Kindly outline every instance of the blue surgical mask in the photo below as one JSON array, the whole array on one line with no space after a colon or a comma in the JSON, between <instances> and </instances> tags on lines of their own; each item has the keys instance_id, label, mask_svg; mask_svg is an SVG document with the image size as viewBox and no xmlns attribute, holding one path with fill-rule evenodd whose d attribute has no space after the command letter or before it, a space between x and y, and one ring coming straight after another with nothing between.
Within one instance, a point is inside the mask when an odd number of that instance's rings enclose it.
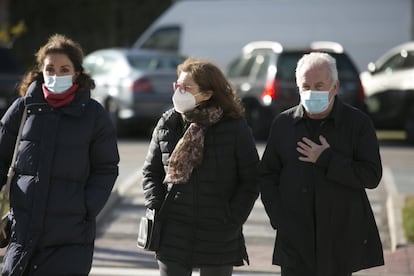
<instances>
[{"instance_id":1,"label":"blue surgical mask","mask_svg":"<svg viewBox=\"0 0 414 276\"><path fill-rule=\"evenodd\" d=\"M44 80L44 84L49 91L56 93L62 93L66 91L70 88L71 88L73 84L72 81L72 75L56 76L57 75L50 76L43 74Z\"/></svg>"},{"instance_id":2,"label":"blue surgical mask","mask_svg":"<svg viewBox=\"0 0 414 276\"><path fill-rule=\"evenodd\" d=\"M322 112L326 110L328 107L330 103L329 98L329 91L321 91L308 90L300 92L300 95L301 103L307 112L313 114L317 114Z\"/></svg>"}]
</instances>

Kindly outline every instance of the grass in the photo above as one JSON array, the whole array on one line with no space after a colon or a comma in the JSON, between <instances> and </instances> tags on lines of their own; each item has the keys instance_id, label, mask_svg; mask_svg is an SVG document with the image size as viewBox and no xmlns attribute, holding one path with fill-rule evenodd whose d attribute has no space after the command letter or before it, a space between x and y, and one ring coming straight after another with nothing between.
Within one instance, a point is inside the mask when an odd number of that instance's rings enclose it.
<instances>
[{"instance_id":1,"label":"grass","mask_svg":"<svg viewBox=\"0 0 414 276\"><path fill-rule=\"evenodd\" d=\"M406 135L404 131L383 130L382 130L378 130L376 131L378 140L390 140L388 139L397 140L404 140L406 139Z\"/></svg>"},{"instance_id":2,"label":"grass","mask_svg":"<svg viewBox=\"0 0 414 276\"><path fill-rule=\"evenodd\" d=\"M407 241L407 242L412 243L414 243L414 196L410 196L406 198L405 205L403 209L403 225Z\"/></svg>"}]
</instances>

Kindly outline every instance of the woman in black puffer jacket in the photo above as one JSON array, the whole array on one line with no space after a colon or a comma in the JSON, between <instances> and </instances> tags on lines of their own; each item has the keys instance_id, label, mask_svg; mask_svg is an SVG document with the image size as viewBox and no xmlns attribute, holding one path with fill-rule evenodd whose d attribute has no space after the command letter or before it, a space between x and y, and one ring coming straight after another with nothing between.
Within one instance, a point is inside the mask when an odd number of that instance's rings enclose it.
<instances>
[{"instance_id":1,"label":"woman in black puffer jacket","mask_svg":"<svg viewBox=\"0 0 414 276\"><path fill-rule=\"evenodd\" d=\"M94 86L93 80L83 71L82 64L83 55L80 47L73 41L61 35L54 35L37 53L37 67L26 75L20 87L21 97L16 100L2 118L0 128L0 178L4 184L23 112L27 107L27 118L24 123L23 133L18 149L14 177L11 184L10 197L12 228L11 240L3 261L2 275L15 276L31 276L88 275L91 268L96 227L95 218L107 200L117 177L119 158L114 127L102 106L90 98L90 91Z\"/></svg>"},{"instance_id":2,"label":"woman in black puffer jacket","mask_svg":"<svg viewBox=\"0 0 414 276\"><path fill-rule=\"evenodd\" d=\"M163 114L155 129L143 169L143 186L147 207L151 209L159 209L169 186L176 185L177 193L169 206L163 226L159 250L156 254L162 276L183 275L191 275L193 268L200 268L201 275L227 276L232 274L233 266L242 266L248 259L242 229L243 224L247 219L258 195L258 166L259 158L251 132L242 114L242 108L239 102L235 100L234 91L217 66L208 61L189 58L177 68L178 80L174 84L175 92L173 98L174 108Z\"/></svg>"}]
</instances>

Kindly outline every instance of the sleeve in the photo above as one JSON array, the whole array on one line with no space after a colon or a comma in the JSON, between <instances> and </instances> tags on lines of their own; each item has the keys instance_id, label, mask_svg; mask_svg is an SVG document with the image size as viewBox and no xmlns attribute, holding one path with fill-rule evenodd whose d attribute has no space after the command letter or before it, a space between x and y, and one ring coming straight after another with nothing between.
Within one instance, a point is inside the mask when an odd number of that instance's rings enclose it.
<instances>
[{"instance_id":1,"label":"sleeve","mask_svg":"<svg viewBox=\"0 0 414 276\"><path fill-rule=\"evenodd\" d=\"M254 139L250 130L245 120L241 120L240 126L238 132L236 135L236 154L239 185L237 186L237 190L230 203L231 213L235 222L240 225L246 221L254 205L259 193L259 186L258 188L259 176L258 172L259 158Z\"/></svg>"},{"instance_id":2,"label":"sleeve","mask_svg":"<svg viewBox=\"0 0 414 276\"><path fill-rule=\"evenodd\" d=\"M102 209L107 201L110 195L118 175L119 152L118 152L116 131L106 111L102 108L98 108L98 114L94 133L94 137L90 145L90 174L85 188L86 198L86 204L88 212L88 216L95 218Z\"/></svg>"},{"instance_id":3,"label":"sleeve","mask_svg":"<svg viewBox=\"0 0 414 276\"><path fill-rule=\"evenodd\" d=\"M24 108L24 98L17 98L7 110L3 116L0 122L0 188L5 184L7 176L8 169L10 166L15 146L15 144Z\"/></svg>"},{"instance_id":4,"label":"sleeve","mask_svg":"<svg viewBox=\"0 0 414 276\"><path fill-rule=\"evenodd\" d=\"M276 120L273 124L265 149L260 163L260 190L261 200L264 206L266 212L270 220L271 225L275 230L277 227L277 221L276 214L272 213L272 209L276 202L278 195L278 189L281 169L282 165L278 154L276 145L278 144L277 129L276 125L277 121Z\"/></svg>"},{"instance_id":5,"label":"sleeve","mask_svg":"<svg viewBox=\"0 0 414 276\"><path fill-rule=\"evenodd\" d=\"M159 209L166 194L167 190L167 186L163 182L165 176L165 172L162 159L162 153L158 136L159 133L163 127L164 123L164 119L162 117L157 124L153 132L151 140L145 160L142 170L143 177L142 180L142 186L144 193L145 200L144 204L147 208L154 209Z\"/></svg>"},{"instance_id":6,"label":"sleeve","mask_svg":"<svg viewBox=\"0 0 414 276\"><path fill-rule=\"evenodd\" d=\"M328 180L350 187L358 189L374 189L379 185L382 175L382 167L378 141L377 139L375 130L371 121L365 117L360 120L361 124L355 133L351 134L350 133L353 145L353 153L346 155L332 148L323 152L319 159L317 161L316 165L324 169Z\"/></svg>"}]
</instances>

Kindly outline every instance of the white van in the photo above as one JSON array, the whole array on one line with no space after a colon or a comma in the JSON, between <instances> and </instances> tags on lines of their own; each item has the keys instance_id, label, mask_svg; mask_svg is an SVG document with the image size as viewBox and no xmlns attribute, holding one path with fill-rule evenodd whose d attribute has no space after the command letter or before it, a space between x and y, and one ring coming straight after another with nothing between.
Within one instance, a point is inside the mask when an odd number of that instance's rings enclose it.
<instances>
[{"instance_id":1,"label":"white van","mask_svg":"<svg viewBox=\"0 0 414 276\"><path fill-rule=\"evenodd\" d=\"M308 45L313 41L320 40L335 41L341 44L352 57L360 71L366 68L367 64L388 49L401 42L411 40L412 0L297 0L195 0L193 1L179 1L175 3L154 22L137 40L133 47L170 50L175 51L187 56L203 57L212 59L222 67L226 67L231 59L241 52L242 47L251 41L260 40L278 41L285 47L291 47Z\"/></svg>"}]
</instances>

